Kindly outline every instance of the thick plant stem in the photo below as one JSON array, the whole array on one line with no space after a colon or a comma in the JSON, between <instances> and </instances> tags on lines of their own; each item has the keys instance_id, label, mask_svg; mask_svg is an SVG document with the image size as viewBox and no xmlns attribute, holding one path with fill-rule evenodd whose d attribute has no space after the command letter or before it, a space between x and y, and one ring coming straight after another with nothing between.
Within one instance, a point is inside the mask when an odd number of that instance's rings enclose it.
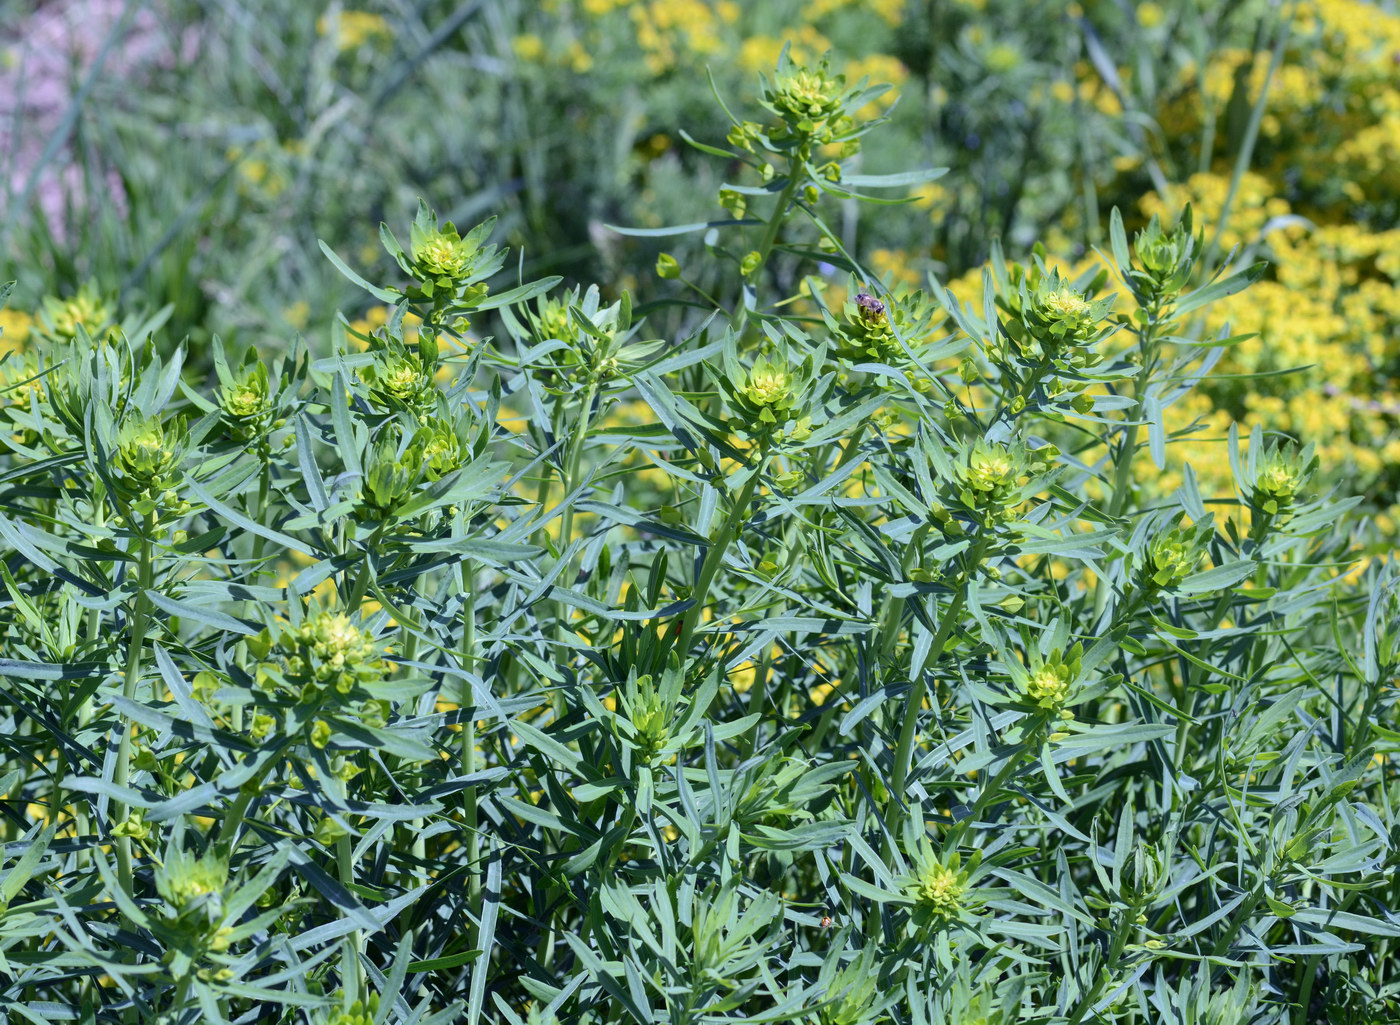
<instances>
[{"instance_id":1,"label":"thick plant stem","mask_svg":"<svg viewBox=\"0 0 1400 1025\"><path fill-rule=\"evenodd\" d=\"M758 249L760 269L765 265L778 238L784 220L801 181L794 167L790 167L789 180L780 194L773 215L768 224L763 238Z\"/></svg>"},{"instance_id":2,"label":"thick plant stem","mask_svg":"<svg viewBox=\"0 0 1400 1025\"><path fill-rule=\"evenodd\" d=\"M1122 514L1131 490L1131 473L1140 427L1139 423L1146 403L1148 382L1156 360L1156 333L1158 326L1155 310L1150 313L1151 321L1144 330L1141 347L1142 364L1134 384L1134 403L1130 415L1130 420L1116 456L1109 511L1111 516L1115 518Z\"/></svg>"},{"instance_id":3,"label":"thick plant stem","mask_svg":"<svg viewBox=\"0 0 1400 1025\"><path fill-rule=\"evenodd\" d=\"M767 461L764 455L742 487L733 507L711 544L701 567L692 595L694 603L686 613L682 621L676 648L682 656L688 651L692 637L701 617L712 582L745 516Z\"/></svg>"},{"instance_id":4,"label":"thick plant stem","mask_svg":"<svg viewBox=\"0 0 1400 1025\"><path fill-rule=\"evenodd\" d=\"M127 700L134 699L140 678L145 638L150 616L149 590L152 585L153 571L152 545L150 535L154 525L154 516L149 513L142 525L138 556L138 583L131 614L130 631L122 693ZM124 788L128 785L134 728L128 725L122 733L113 781L117 787ZM118 880L129 896L133 893L133 877L131 839L127 836L119 836L117 842ZM125 821L128 809L124 802L117 801L113 804L112 818L117 824Z\"/></svg>"}]
</instances>

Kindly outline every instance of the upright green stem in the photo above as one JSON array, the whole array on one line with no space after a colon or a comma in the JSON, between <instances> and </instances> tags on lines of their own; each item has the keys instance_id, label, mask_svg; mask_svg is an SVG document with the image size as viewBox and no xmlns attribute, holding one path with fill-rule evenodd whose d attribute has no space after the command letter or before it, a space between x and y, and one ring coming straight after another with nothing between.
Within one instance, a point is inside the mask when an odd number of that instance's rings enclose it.
<instances>
[{"instance_id":1,"label":"upright green stem","mask_svg":"<svg viewBox=\"0 0 1400 1025\"><path fill-rule=\"evenodd\" d=\"M683 618L676 649L682 656L688 651L692 637L701 617L712 582L744 518L767 462L766 454L761 457L743 486L720 530L711 543L698 575L692 595L694 603Z\"/></svg>"},{"instance_id":2,"label":"upright green stem","mask_svg":"<svg viewBox=\"0 0 1400 1025\"><path fill-rule=\"evenodd\" d=\"M799 173L800 161L794 159L789 162L789 173L787 183L779 194L776 205L757 250L758 258L757 266L752 269L748 276L756 279L766 265L780 233L782 225L802 180ZM743 325L747 317L748 309L743 301L736 303L732 321L736 329Z\"/></svg>"},{"instance_id":3,"label":"upright green stem","mask_svg":"<svg viewBox=\"0 0 1400 1025\"><path fill-rule=\"evenodd\" d=\"M1079 1025L1113 977L1114 968L1120 959L1132 929L1131 920L1137 913L1137 906L1132 904L1120 921L1114 933L1109 950L1093 984L1088 991L1080 998L1068 1019L1068 1025Z\"/></svg>"},{"instance_id":4,"label":"upright green stem","mask_svg":"<svg viewBox=\"0 0 1400 1025\"><path fill-rule=\"evenodd\" d=\"M592 408L598 392L598 383L595 379L590 381L586 390L575 433L570 442L565 468L564 490L566 495L577 486L586 436L591 424ZM561 549L566 548L571 540L574 515L574 508L571 502L562 512L559 544Z\"/></svg>"},{"instance_id":5,"label":"upright green stem","mask_svg":"<svg viewBox=\"0 0 1400 1025\"><path fill-rule=\"evenodd\" d=\"M1156 333L1159 326L1156 313L1152 310L1150 322L1144 330L1141 347L1142 364L1134 384L1134 404L1115 461L1109 512L1112 517L1117 518L1125 508L1131 488L1131 470L1140 430L1140 421L1145 405L1148 381L1156 361Z\"/></svg>"},{"instance_id":6,"label":"upright green stem","mask_svg":"<svg viewBox=\"0 0 1400 1025\"><path fill-rule=\"evenodd\" d=\"M919 714L927 692L922 672L917 679L912 681L905 707L902 725L894 756L891 798L902 802L911 765ZM971 557L959 581L958 591L941 621L931 644L928 665L929 670L933 669L941 656L965 606L970 578L980 563L988 543L986 537L979 537L971 551Z\"/></svg>"},{"instance_id":7,"label":"upright green stem","mask_svg":"<svg viewBox=\"0 0 1400 1025\"><path fill-rule=\"evenodd\" d=\"M465 840L469 868L468 877L469 908L474 910L480 908L481 882L477 866L479 858L478 805L476 789L472 786L464 790L464 818ZM475 646L476 620L475 567L468 559L461 565L461 581L464 597L461 651L460 661L464 669L469 669L476 660ZM461 769L464 776L476 772L476 749L474 696L471 682L463 678L459 703L461 710L468 713L461 724Z\"/></svg>"},{"instance_id":8,"label":"upright green stem","mask_svg":"<svg viewBox=\"0 0 1400 1025\"><path fill-rule=\"evenodd\" d=\"M1143 331L1140 349L1142 363L1134 383L1134 403L1115 460L1108 511L1110 519L1116 520L1125 510L1132 485L1132 466L1138 443L1141 416L1144 410L1150 376L1155 365L1158 345L1159 311L1154 308L1149 311L1149 322ZM1107 604L1109 587L1101 576L1096 583L1094 596L1096 613L1102 613Z\"/></svg>"},{"instance_id":9,"label":"upright green stem","mask_svg":"<svg viewBox=\"0 0 1400 1025\"><path fill-rule=\"evenodd\" d=\"M342 982L345 1006L348 1007L360 998L362 987L362 968L360 958L362 939L360 932L358 928L347 935L343 942L342 955ZM336 842L336 851L338 875L342 885L349 889L354 882L353 847L350 834L339 836Z\"/></svg>"},{"instance_id":10,"label":"upright green stem","mask_svg":"<svg viewBox=\"0 0 1400 1025\"><path fill-rule=\"evenodd\" d=\"M758 249L760 269L765 265L777 240L783 222L802 179L797 172L796 161L789 168L789 179L783 190L780 192L774 213L768 224L763 238Z\"/></svg>"},{"instance_id":11,"label":"upright green stem","mask_svg":"<svg viewBox=\"0 0 1400 1025\"><path fill-rule=\"evenodd\" d=\"M127 656L123 685L123 696L129 700L134 699L140 678L145 637L149 622L150 606L148 595L153 579L153 564L151 534L154 528L154 514L148 514L142 524L138 553L138 575L137 592L133 601ZM123 789L128 785L134 728L129 725L122 733L113 783ZM122 887L129 895L133 893L133 878L131 840L129 836L119 836L117 840L118 878ZM125 821L128 810L124 802L118 801L113 804L112 820L119 823Z\"/></svg>"}]
</instances>

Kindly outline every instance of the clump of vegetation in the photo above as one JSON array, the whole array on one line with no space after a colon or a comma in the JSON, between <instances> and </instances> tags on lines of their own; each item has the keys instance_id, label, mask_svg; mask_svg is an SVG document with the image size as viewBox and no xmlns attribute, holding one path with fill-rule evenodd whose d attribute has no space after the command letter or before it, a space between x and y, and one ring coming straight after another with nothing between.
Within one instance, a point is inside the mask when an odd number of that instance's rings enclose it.
<instances>
[{"instance_id":1,"label":"clump of vegetation","mask_svg":"<svg viewBox=\"0 0 1400 1025\"><path fill-rule=\"evenodd\" d=\"M937 171L865 175L852 162L878 145L883 88L784 57L725 137L697 141L727 168L721 220L632 234L698 237L716 291L673 255L656 296L518 278L486 222L464 233L422 206L405 245L382 228L395 278L375 285L326 245L332 263L387 312L381 325L338 323L327 351L210 351L211 375L190 373L154 322L105 311L35 337L6 384L0 477L6 829L0 890L0 1007L22 1020L374 1023L523 1022L1221 1022L1382 1021L1396 1011L1393 719L1400 636L1394 569L1356 566L1357 501L1320 489L1308 440L1229 430L1230 486L1203 493L1189 467L1169 495L1141 482L1191 437L1165 428L1164 411L1201 383L1236 336L1206 327L1208 311L1261 277L1263 266L1212 253L1188 214L1129 231L1112 218L1103 269L1074 275L995 254L974 307L939 285L900 287L849 250L832 211L935 180Z\"/></svg>"}]
</instances>

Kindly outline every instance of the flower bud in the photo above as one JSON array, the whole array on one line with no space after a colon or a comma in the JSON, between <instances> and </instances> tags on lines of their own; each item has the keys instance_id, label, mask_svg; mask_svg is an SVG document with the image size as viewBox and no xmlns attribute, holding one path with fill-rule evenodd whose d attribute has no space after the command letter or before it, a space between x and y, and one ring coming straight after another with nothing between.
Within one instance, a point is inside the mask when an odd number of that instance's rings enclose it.
<instances>
[{"instance_id":1,"label":"flower bud","mask_svg":"<svg viewBox=\"0 0 1400 1025\"><path fill-rule=\"evenodd\" d=\"M675 257L668 253L663 253L658 256L656 263L656 272L659 278L668 280L678 278L681 273L681 268Z\"/></svg>"}]
</instances>

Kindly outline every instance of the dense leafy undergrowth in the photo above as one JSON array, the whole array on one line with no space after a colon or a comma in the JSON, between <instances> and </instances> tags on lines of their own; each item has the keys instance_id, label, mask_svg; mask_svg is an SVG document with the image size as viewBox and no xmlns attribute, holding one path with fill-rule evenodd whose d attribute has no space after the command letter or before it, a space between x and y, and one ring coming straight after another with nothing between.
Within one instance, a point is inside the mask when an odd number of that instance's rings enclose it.
<instances>
[{"instance_id":1,"label":"dense leafy undergrowth","mask_svg":"<svg viewBox=\"0 0 1400 1025\"><path fill-rule=\"evenodd\" d=\"M690 226L740 302L717 304L684 262L661 257L665 294L647 305L512 275L487 223L463 235L423 208L405 244L381 233L399 274L391 288L368 283L327 246L329 259L390 311L381 325L267 355L212 349L216 380L200 381L154 339L161 325L58 304L39 311L28 352L7 362L0 482L4 857L0 887L0 1003L12 1021L417 1023L446 1022L1196 1023L1392 1021L1398 1012L1394 702L1398 601L1391 567L1356 563L1357 500L1328 492L1306 440L1165 420L1242 340L1210 315L1264 272L1212 249L1189 215L1128 235L1114 217L1099 270L1073 277L994 256L976 306L884 281L844 249L834 211L937 175L854 173L876 91L784 61L725 139L701 140L729 169L724 221ZM1188 463L1203 442L1229 452L1229 486L1203 492ZM1181 450L1189 465L1171 491L1140 484ZM656 338L647 317L680 304L688 330Z\"/></svg>"}]
</instances>

